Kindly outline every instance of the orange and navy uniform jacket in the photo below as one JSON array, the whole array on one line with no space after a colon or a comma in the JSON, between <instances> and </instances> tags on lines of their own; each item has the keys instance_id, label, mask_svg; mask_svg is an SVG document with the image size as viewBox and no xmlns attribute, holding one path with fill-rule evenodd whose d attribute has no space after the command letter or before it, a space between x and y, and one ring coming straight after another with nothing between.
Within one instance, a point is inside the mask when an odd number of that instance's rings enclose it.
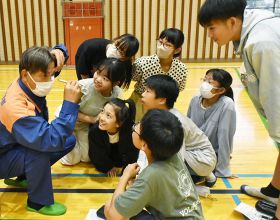
<instances>
[{"instance_id":1,"label":"orange and navy uniform jacket","mask_svg":"<svg viewBox=\"0 0 280 220\"><path fill-rule=\"evenodd\" d=\"M27 86L23 83L21 79L17 79L10 85L1 101L0 106L0 153L3 153L16 146L23 146L41 152L55 152L64 150L64 145L66 138L72 135L79 110L79 105L68 101L64 100L59 117L54 120L50 123L48 123L48 110L46 104L46 97L39 97L33 94Z\"/></svg>"}]
</instances>

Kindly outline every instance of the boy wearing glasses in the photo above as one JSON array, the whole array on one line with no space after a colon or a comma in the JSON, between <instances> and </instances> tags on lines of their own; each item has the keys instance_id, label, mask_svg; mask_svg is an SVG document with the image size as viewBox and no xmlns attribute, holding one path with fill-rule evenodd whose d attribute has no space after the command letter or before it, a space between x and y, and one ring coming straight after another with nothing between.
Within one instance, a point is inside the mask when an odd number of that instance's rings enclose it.
<instances>
[{"instance_id":1,"label":"boy wearing glasses","mask_svg":"<svg viewBox=\"0 0 280 220\"><path fill-rule=\"evenodd\" d=\"M149 77L153 75L160 74L169 75L178 82L180 91L184 90L186 82L187 74L187 69L185 64L180 61L177 57L179 57L181 53L182 47L184 40L184 34L179 30L175 28L170 28L162 31L157 42L157 54L150 56L144 56L136 60L133 66L134 68L132 80L136 81L135 87L133 92L130 98L133 99L136 104L136 121L140 121L145 112L141 102L141 95L144 91L145 80Z\"/></svg>"},{"instance_id":2,"label":"boy wearing glasses","mask_svg":"<svg viewBox=\"0 0 280 220\"><path fill-rule=\"evenodd\" d=\"M136 125L132 134L133 143L135 147L145 152L148 160L148 167L134 179L140 170L140 166L136 163L128 165L125 169L117 187L111 199L108 200L105 206L105 215L108 220L114 219L115 220L129 219L136 220L144 219L148 220L157 219L195 219L200 220L204 219L200 202L189 173L188 172L181 157L177 154L180 150L184 138L184 134L181 123L174 115L169 112L164 110L155 109L147 112L144 116L141 122ZM126 189L129 183L134 180L133 185ZM144 207L148 211L143 211Z\"/></svg>"}]
</instances>

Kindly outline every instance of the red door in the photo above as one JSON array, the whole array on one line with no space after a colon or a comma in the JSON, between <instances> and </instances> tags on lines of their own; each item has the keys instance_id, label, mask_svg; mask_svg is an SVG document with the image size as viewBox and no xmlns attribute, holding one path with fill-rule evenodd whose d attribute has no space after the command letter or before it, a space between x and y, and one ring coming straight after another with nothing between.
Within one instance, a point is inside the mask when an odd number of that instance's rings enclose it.
<instances>
[{"instance_id":1,"label":"red door","mask_svg":"<svg viewBox=\"0 0 280 220\"><path fill-rule=\"evenodd\" d=\"M78 48L81 43L86 40L92 38L103 38L103 29L102 6L102 2L90 3L73 3L67 2L69 3L64 3L64 17L65 21L64 25L65 33L65 42L69 52L69 57L68 64L75 65L75 55Z\"/></svg>"}]
</instances>

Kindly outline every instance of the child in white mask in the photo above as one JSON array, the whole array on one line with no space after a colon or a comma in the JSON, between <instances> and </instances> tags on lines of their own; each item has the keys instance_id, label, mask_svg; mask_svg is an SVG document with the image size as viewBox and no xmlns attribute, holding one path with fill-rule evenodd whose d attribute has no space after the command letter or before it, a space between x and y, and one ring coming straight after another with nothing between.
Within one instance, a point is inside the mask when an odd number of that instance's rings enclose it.
<instances>
[{"instance_id":1,"label":"child in white mask","mask_svg":"<svg viewBox=\"0 0 280 220\"><path fill-rule=\"evenodd\" d=\"M206 178L206 185L213 186L216 181L216 177L227 177L236 178L237 176L233 174L230 169L230 154L232 153L233 143L233 139L236 128L236 114L234 102L233 93L231 86L232 82L232 77L227 71L220 69L211 69L207 71L200 88L200 95L192 98L188 111L187 116L192 119L195 124L207 135L217 155L217 164L214 172L215 173Z\"/></svg>"},{"instance_id":2,"label":"child in white mask","mask_svg":"<svg viewBox=\"0 0 280 220\"><path fill-rule=\"evenodd\" d=\"M133 65L133 69L132 80L136 81L135 87L133 92L130 98L133 99L136 104L136 121L140 121L145 112L143 106L141 102L141 95L144 91L145 80L149 77L153 75L160 74L165 74L170 76L177 81L179 85L180 91L184 90L186 82L187 74L187 69L185 64L180 61L177 57L179 57L181 53L182 47L184 40L184 34L179 30L175 28L169 28L163 31L162 31L157 41L157 47L156 54L151 56L144 56L137 59Z\"/></svg>"},{"instance_id":3,"label":"child in white mask","mask_svg":"<svg viewBox=\"0 0 280 220\"><path fill-rule=\"evenodd\" d=\"M134 57L138 50L139 46L139 42L136 37L130 34L124 34L113 39L113 41L107 39L101 38L95 38L89 39L83 42L79 47L75 56L75 62L77 78L79 79L92 78L94 73L96 70L99 63L103 60L107 58L116 58L125 63L128 75L129 75L131 79L132 69L132 62L134 61Z\"/></svg>"}]
</instances>

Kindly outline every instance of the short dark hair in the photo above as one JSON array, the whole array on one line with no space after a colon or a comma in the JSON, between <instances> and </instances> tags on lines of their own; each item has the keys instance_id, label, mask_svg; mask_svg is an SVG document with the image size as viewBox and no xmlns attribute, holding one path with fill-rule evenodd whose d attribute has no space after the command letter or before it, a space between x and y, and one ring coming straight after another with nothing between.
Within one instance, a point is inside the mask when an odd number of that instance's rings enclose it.
<instances>
[{"instance_id":1,"label":"short dark hair","mask_svg":"<svg viewBox=\"0 0 280 220\"><path fill-rule=\"evenodd\" d=\"M243 15L247 4L246 0L206 0L200 9L198 17L199 23L203 26L208 26L212 20L221 20L223 21L226 20L231 17L237 17L243 20Z\"/></svg>"},{"instance_id":2,"label":"short dark hair","mask_svg":"<svg viewBox=\"0 0 280 220\"><path fill-rule=\"evenodd\" d=\"M166 40L174 45L176 49L182 47L182 45L184 42L184 35L182 31L178 29L174 28L170 28L163 30L160 34L159 39L162 39L166 38ZM176 57L180 56L181 52L173 55Z\"/></svg>"},{"instance_id":3,"label":"short dark hair","mask_svg":"<svg viewBox=\"0 0 280 220\"><path fill-rule=\"evenodd\" d=\"M103 60L98 64L97 70L101 71L104 67L107 71L107 76L112 83L112 84L119 81L119 86L124 88L128 88L131 82L131 78L127 76L127 71L125 63L116 58L107 58Z\"/></svg>"},{"instance_id":4,"label":"short dark hair","mask_svg":"<svg viewBox=\"0 0 280 220\"><path fill-rule=\"evenodd\" d=\"M32 46L34 47L29 48L23 52L19 65L19 74L24 69L30 72L30 74L34 73L38 71L42 71L43 73L47 74L49 64L53 62L55 62L55 57L50 53L50 49L48 47L44 47Z\"/></svg>"},{"instance_id":5,"label":"short dark hair","mask_svg":"<svg viewBox=\"0 0 280 220\"><path fill-rule=\"evenodd\" d=\"M172 108L173 108L174 104L176 101L179 94L179 87L177 81L176 81L171 77L167 75L157 74L159 75L154 75L147 78L145 82L145 86L154 91L155 93L156 98L166 98L166 104L169 109Z\"/></svg>"},{"instance_id":6,"label":"short dark hair","mask_svg":"<svg viewBox=\"0 0 280 220\"><path fill-rule=\"evenodd\" d=\"M137 38L133 35L129 34L124 34L114 39L115 45L115 46L119 48L123 51L125 51L125 56L130 58L136 54L139 48L139 42Z\"/></svg>"},{"instance_id":7,"label":"short dark hair","mask_svg":"<svg viewBox=\"0 0 280 220\"><path fill-rule=\"evenodd\" d=\"M178 153L182 145L184 136L183 129L181 124L177 117L168 111L164 110L157 109L153 109L148 111L143 117L140 124L140 138L144 140L147 144L152 154L154 160L164 160L168 159L174 155L174 154Z\"/></svg>"},{"instance_id":8,"label":"short dark hair","mask_svg":"<svg viewBox=\"0 0 280 220\"><path fill-rule=\"evenodd\" d=\"M223 95L227 96L233 100L234 100L233 91L231 87L232 81L233 81L232 77L229 72L226 71L222 69L213 68L208 70L205 75L206 75L210 73L212 74L213 81L214 80L218 82L219 82L220 86L221 87L225 88L225 93Z\"/></svg>"}]
</instances>

